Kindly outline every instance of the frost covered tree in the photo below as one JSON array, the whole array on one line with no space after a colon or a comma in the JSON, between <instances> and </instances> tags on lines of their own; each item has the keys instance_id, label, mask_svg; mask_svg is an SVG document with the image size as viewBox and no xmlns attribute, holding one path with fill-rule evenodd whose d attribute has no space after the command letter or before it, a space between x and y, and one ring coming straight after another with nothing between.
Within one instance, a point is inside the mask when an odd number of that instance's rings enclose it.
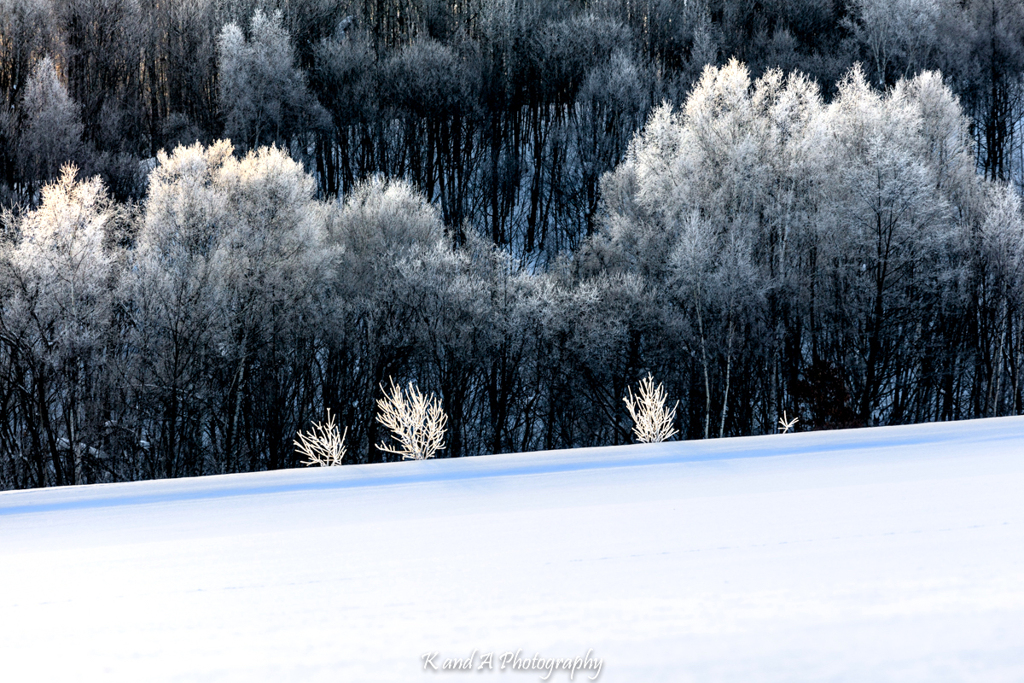
<instances>
[{"instance_id":1,"label":"frost covered tree","mask_svg":"<svg viewBox=\"0 0 1024 683\"><path fill-rule=\"evenodd\" d=\"M901 79L909 78L933 61L933 54L939 47L938 31L942 29L942 14L951 12L954 4L943 0L857 0L853 6L853 16L858 17L851 27L854 38L863 46L874 85L883 89Z\"/></svg>"},{"instance_id":2,"label":"frost covered tree","mask_svg":"<svg viewBox=\"0 0 1024 683\"><path fill-rule=\"evenodd\" d=\"M727 434L730 422L759 424L758 431L773 430L775 417L796 399L811 428L921 419L943 401L941 366L954 360L945 353L965 353L963 332L954 321L971 319L964 302L981 299L969 293L976 228L990 209L991 194L974 170L969 123L941 76L927 71L883 93L872 88L858 68L839 82L837 96L828 106L807 78L770 71L752 82L745 68L734 61L720 68L707 68L680 111L662 105L634 140L624 162L602 181L606 212L601 233L589 244L581 263L586 273L610 269L635 274L666 295L661 311L667 329L674 326L680 352L692 364L689 410L704 436Z\"/></svg>"},{"instance_id":3,"label":"frost covered tree","mask_svg":"<svg viewBox=\"0 0 1024 683\"><path fill-rule=\"evenodd\" d=\"M1024 67L1024 0L972 0L964 3L952 3L955 10L947 13L942 29L944 56L943 62L938 65L955 85L966 112L974 120L973 133L979 165L988 179L1004 181L1014 180L1020 189L1024 174L1024 160L1018 151L1022 142L1021 125L1024 120L1024 89L1021 78Z\"/></svg>"},{"instance_id":4,"label":"frost covered tree","mask_svg":"<svg viewBox=\"0 0 1024 683\"><path fill-rule=\"evenodd\" d=\"M313 344L318 332L320 292L328 275L324 212L313 198L314 182L283 150L264 147L236 159L228 142L218 142L208 148L198 144L161 155L150 180L150 192L125 292L132 309L135 346L144 349L135 382L147 405L161 407L146 418L161 453L155 465L167 476L199 471L283 467L292 457L290 438L310 402ZM213 462L196 461L199 451L216 456ZM244 434L262 434L260 443L245 439Z\"/></svg>"},{"instance_id":5,"label":"frost covered tree","mask_svg":"<svg viewBox=\"0 0 1024 683\"><path fill-rule=\"evenodd\" d=\"M432 367L442 381L444 400L450 405L459 401L456 391L464 389L465 376L460 374L465 357L451 354L447 343L456 335L466 331L468 326L446 327L444 320L461 314L462 309L446 307L467 285L464 257L457 253L437 210L407 182L374 179L358 185L341 206L336 204L328 219L329 244L338 251L336 277L330 289L332 305L328 317L334 333L329 337L330 349L327 360L325 395L329 404L338 405L345 422L353 426L353 439L372 460L384 457L374 447L379 442L373 408L381 397L378 390L387 377L406 371L413 362L419 367ZM447 370L454 373L444 382Z\"/></svg>"},{"instance_id":6,"label":"frost covered tree","mask_svg":"<svg viewBox=\"0 0 1024 683\"><path fill-rule=\"evenodd\" d=\"M103 455L103 425L110 415L103 410L116 372L110 335L113 325L113 289L118 271L118 252L112 241L117 213L99 179L76 180L77 168L67 165L56 180L43 187L40 207L17 218L5 217L6 238L0 248L0 352L6 373L13 381L7 394L0 443L8 456L23 464L22 481L36 486L73 484L91 480L104 465L96 459Z\"/></svg>"},{"instance_id":7,"label":"frost covered tree","mask_svg":"<svg viewBox=\"0 0 1024 683\"><path fill-rule=\"evenodd\" d=\"M906 344L907 326L942 302L939 289L950 277L944 255L953 247L956 227L953 205L936 180L945 169L936 168L924 135L921 111L905 85L884 96L869 87L859 70L854 69L840 85L839 95L829 109L830 127L833 132L830 176L834 179L828 195L834 211L820 224L825 232L821 254L830 266L821 282L822 290L832 286L834 324L844 319L857 322L849 337L832 339L834 353L844 355L843 362L853 370L859 417L865 425L876 421L876 409L895 388L891 382L903 373L914 373L915 358L898 356L916 346ZM965 159L954 154L947 162L961 165ZM899 403L885 407L899 410Z\"/></svg>"},{"instance_id":8,"label":"frost covered tree","mask_svg":"<svg viewBox=\"0 0 1024 683\"><path fill-rule=\"evenodd\" d=\"M23 174L29 181L29 199L32 200L32 189L56 177L63 165L77 160L82 147L83 126L81 122L79 106L71 99L65 86L60 79L51 57L44 57L37 62L27 83L20 104L20 123L17 144L17 157Z\"/></svg>"},{"instance_id":9,"label":"frost covered tree","mask_svg":"<svg viewBox=\"0 0 1024 683\"><path fill-rule=\"evenodd\" d=\"M283 24L283 15L278 11L269 17L258 9L252 14L248 40L238 24L225 24L218 38L217 47L219 78L219 99L225 122L224 134L248 150L263 145L277 144L287 149L300 134L326 125L327 114L308 90L305 72L299 69L289 33Z\"/></svg>"},{"instance_id":10,"label":"frost covered tree","mask_svg":"<svg viewBox=\"0 0 1024 683\"><path fill-rule=\"evenodd\" d=\"M769 341L761 334L766 292L783 284L787 243L793 239L793 221L804 209L799 186L811 172L798 167L811 163L799 137L814 126L816 94L799 76L784 80L774 71L752 85L745 69L734 61L720 69L708 67L680 113L665 105L655 111L644 130L636 137L623 164L604 180L607 214L604 233L589 247L596 262L639 274L670 295L687 322L682 331L687 354L697 362L703 390L702 434L724 434L734 388L732 382L739 351L748 352Z\"/></svg>"},{"instance_id":11,"label":"frost covered tree","mask_svg":"<svg viewBox=\"0 0 1024 683\"><path fill-rule=\"evenodd\" d=\"M400 169L389 170L392 175L406 175L426 194L428 200L437 200L444 222L460 233L463 228L469 201L472 156L466 153L467 126L473 118L481 86L479 71L474 69L468 55L459 54L458 46L448 46L431 39L419 39L400 49L381 67L380 99L391 103L402 124L402 143L408 154Z\"/></svg>"},{"instance_id":12,"label":"frost covered tree","mask_svg":"<svg viewBox=\"0 0 1024 683\"><path fill-rule=\"evenodd\" d=\"M650 75L629 56L617 51L606 62L591 69L583 82L576 99L577 125L575 129L581 185L586 216L586 231L580 237L592 235L596 230L600 197L600 179L603 174L613 169L623 158L634 130L641 128L650 107L649 86Z\"/></svg>"},{"instance_id":13,"label":"frost covered tree","mask_svg":"<svg viewBox=\"0 0 1024 683\"><path fill-rule=\"evenodd\" d=\"M326 195L335 196L348 194L368 170L351 150L358 149L363 131L368 129L377 118L378 106L378 66L367 36L360 33L340 31L340 35L330 36L317 43L314 49L314 66L311 76L311 87L330 114L335 129L329 134L322 136L318 141L316 165ZM370 159L362 159L365 164Z\"/></svg>"},{"instance_id":14,"label":"frost covered tree","mask_svg":"<svg viewBox=\"0 0 1024 683\"><path fill-rule=\"evenodd\" d=\"M204 420L216 403L204 402L211 373L215 355L215 336L225 327L224 310L210 281L215 277L211 261L219 237L219 216L227 212L226 200L218 190L218 170L229 161L232 149L228 143L217 143L207 150L201 146L179 147L171 154L162 154L150 177L150 192L121 295L130 311L129 339L141 352L133 368L133 383L138 402L144 407L138 418L140 435L150 446L146 454L152 476L180 476L186 472L207 472L206 464L192 461L203 443Z\"/></svg>"}]
</instances>

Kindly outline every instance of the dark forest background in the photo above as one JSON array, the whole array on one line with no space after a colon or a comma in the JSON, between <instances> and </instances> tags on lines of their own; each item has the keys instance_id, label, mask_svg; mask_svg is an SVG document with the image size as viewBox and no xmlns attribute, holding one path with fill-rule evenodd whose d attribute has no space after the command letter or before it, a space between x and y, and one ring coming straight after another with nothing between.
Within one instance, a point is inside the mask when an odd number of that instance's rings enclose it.
<instances>
[{"instance_id":1,"label":"dark forest background","mask_svg":"<svg viewBox=\"0 0 1024 683\"><path fill-rule=\"evenodd\" d=\"M292 438L329 409L349 428L349 463L382 461L374 405L389 377L438 393L449 417L448 457L629 442L631 426L621 397L650 371L680 403L677 425L684 439L773 432L784 409L809 430L1022 413L1024 238L1020 204L1024 171L1024 0L293 0L0 0L0 203L4 208L0 260L0 485L10 488L296 467Z\"/></svg>"}]
</instances>

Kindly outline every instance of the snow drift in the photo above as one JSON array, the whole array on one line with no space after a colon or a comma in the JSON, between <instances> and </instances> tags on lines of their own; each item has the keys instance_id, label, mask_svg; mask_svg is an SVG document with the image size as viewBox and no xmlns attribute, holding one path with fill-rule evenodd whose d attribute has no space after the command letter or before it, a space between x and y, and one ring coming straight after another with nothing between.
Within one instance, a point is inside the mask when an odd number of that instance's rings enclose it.
<instances>
[{"instance_id":1,"label":"snow drift","mask_svg":"<svg viewBox=\"0 0 1024 683\"><path fill-rule=\"evenodd\" d=\"M590 657L601 662L600 681L874 681L1024 681L1024 417L965 422L288 471L0 493L0 674L5 681L330 681L505 680L569 680L570 670L511 665ZM444 664L469 661L475 672L444 670ZM588 680L596 671L579 669L573 680Z\"/></svg>"}]
</instances>

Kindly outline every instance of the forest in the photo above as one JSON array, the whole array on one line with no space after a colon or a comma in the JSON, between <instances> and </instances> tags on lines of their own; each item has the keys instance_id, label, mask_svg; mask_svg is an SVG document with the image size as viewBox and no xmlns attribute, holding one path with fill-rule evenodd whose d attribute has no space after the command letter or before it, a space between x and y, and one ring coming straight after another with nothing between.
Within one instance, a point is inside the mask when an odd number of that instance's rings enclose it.
<instances>
[{"instance_id":1,"label":"forest","mask_svg":"<svg viewBox=\"0 0 1024 683\"><path fill-rule=\"evenodd\" d=\"M69 0L0 0L0 488L23 488L299 467L293 439L328 410L347 428L348 464L387 461L374 408L386 385L413 383L439 397L449 423L443 457L629 443L633 425L622 397L650 372L678 405L675 438L698 439L774 432L784 411L809 430L966 419L1024 413L1024 0Z\"/></svg>"}]
</instances>

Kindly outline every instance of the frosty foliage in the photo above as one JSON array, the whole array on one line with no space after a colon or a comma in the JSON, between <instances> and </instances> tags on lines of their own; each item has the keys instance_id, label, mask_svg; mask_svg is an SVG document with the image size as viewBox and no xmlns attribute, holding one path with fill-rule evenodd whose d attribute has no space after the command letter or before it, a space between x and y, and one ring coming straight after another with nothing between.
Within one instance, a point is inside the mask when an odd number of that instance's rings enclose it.
<instances>
[{"instance_id":1,"label":"frosty foliage","mask_svg":"<svg viewBox=\"0 0 1024 683\"><path fill-rule=\"evenodd\" d=\"M777 316L808 316L801 334L810 339L820 368L843 367L845 374L830 391L848 392L844 417L832 416L823 396L816 408L822 420L866 424L907 409L891 400L897 382L923 359L914 350L931 348L936 328L914 323L924 309L944 317L960 304L971 242L999 202L990 200L1005 190L987 186L976 174L969 125L956 99L937 73L923 72L883 93L871 87L857 66L838 83L836 97L827 104L808 78L771 70L755 81L735 59L722 67L707 66L680 111L668 104L658 107L631 145L624 162L602 182L607 213L602 233L586 248L585 273L611 268L639 274L673 301L690 321L683 338L696 360L704 396L703 432L710 436L713 412L719 435L727 423L738 357L767 361L766 401L779 407L786 393L777 380L791 348ZM1016 222L1002 214L999 231L1017 234Z\"/></svg>"},{"instance_id":2,"label":"frosty foliage","mask_svg":"<svg viewBox=\"0 0 1024 683\"><path fill-rule=\"evenodd\" d=\"M217 60L219 75L219 101L225 113L225 134L249 149L274 143L285 146L301 132L326 125L329 116L308 91L306 73L298 68L290 34L283 25L283 17L280 10L269 16L257 8L252 15L248 41L241 28L233 23L225 24L217 40Z\"/></svg>"},{"instance_id":3,"label":"frosty foliage","mask_svg":"<svg viewBox=\"0 0 1024 683\"><path fill-rule=\"evenodd\" d=\"M287 334L286 328L302 319L302 304L310 302L325 267L323 211L313 199L312 179L286 153L275 148L261 148L236 159L228 142L221 141L207 148L197 145L158 156L159 166L152 172L144 224L138 236L133 280L137 299L151 304L150 313L159 316L187 316L202 322L203 333L220 337L218 344L235 344L242 329Z\"/></svg>"},{"instance_id":4,"label":"frosty foliage","mask_svg":"<svg viewBox=\"0 0 1024 683\"><path fill-rule=\"evenodd\" d=\"M111 300L110 293L116 257L105 245L114 218L114 209L99 178L77 181L77 168L68 164L61 171L59 178L43 187L40 207L24 215L15 225L19 238L17 244L3 244L3 265L10 288L3 316L5 322L22 330L22 339L35 339L33 345L42 353L91 349L98 341L105 322L109 320Z\"/></svg>"},{"instance_id":5,"label":"frosty foliage","mask_svg":"<svg viewBox=\"0 0 1024 683\"><path fill-rule=\"evenodd\" d=\"M337 230L344 232L337 237L370 255L391 256L409 254L420 248L431 248L445 245L447 238L437 208L431 204L407 182L400 180L385 180L374 177L359 185L345 199L336 219Z\"/></svg>"},{"instance_id":6,"label":"frosty foliage","mask_svg":"<svg viewBox=\"0 0 1024 683\"><path fill-rule=\"evenodd\" d=\"M403 113L413 116L426 116L440 118L448 114L466 111L470 104L477 96L481 85L479 75L467 69L456 50L433 39L418 39L405 46L392 57L384 67L383 87L387 89L383 96L394 102Z\"/></svg>"},{"instance_id":7,"label":"frosty foliage","mask_svg":"<svg viewBox=\"0 0 1024 683\"><path fill-rule=\"evenodd\" d=\"M864 45L873 72L879 80L878 85L883 86L889 81L907 77L921 69L922 65L932 60L930 52L936 48L938 42L936 32L940 30L942 14L950 14L948 0L855 0L852 7L859 13L860 21L853 25L855 37Z\"/></svg>"},{"instance_id":8,"label":"frosty foliage","mask_svg":"<svg viewBox=\"0 0 1024 683\"><path fill-rule=\"evenodd\" d=\"M58 485L78 483L86 470L97 464L82 461L83 453L102 453L81 443L86 434L92 436L106 418L94 397L105 393L117 371L110 338L114 321L113 293L119 269L119 253L112 243L118 213L98 178L78 181L76 167L67 165L56 180L43 187L40 207L17 218L5 216L6 238L0 244L0 350L18 376L17 390L38 420L33 429L21 432L8 444L39 479L45 482L48 469Z\"/></svg>"},{"instance_id":9,"label":"frosty foliage","mask_svg":"<svg viewBox=\"0 0 1024 683\"><path fill-rule=\"evenodd\" d=\"M660 420L689 439L772 432L784 407L813 429L1001 414L1024 410L1020 312L1024 299L1024 223L1016 190L976 173L976 130L941 74L925 71L880 91L860 68L848 71L826 100L810 77L768 69L755 79L740 62L708 63L680 105L661 103L643 123L661 73L599 32L619 35L625 25L607 16L552 20L533 36L542 54L566 59L537 76L536 88L556 93L565 111L492 122L494 137L481 136L474 100L513 84L505 71L472 76L480 44L422 37L393 46L382 63L369 35L348 24L289 42L303 24L257 14L245 35L229 13L207 18L222 28L224 115L239 139L174 147L153 158L145 202L121 206L110 202L102 182L65 171L19 213L5 213L0 264L0 378L0 407L0 482L23 486L272 469L302 464L295 436L324 411L343 425L347 462L571 447L625 442L623 395L636 418L659 395L679 396L680 413ZM272 102L292 85L301 44L321 89L337 86L334 131L313 133ZM54 98L25 97L3 117L6 132L30 109L75 112L71 98L60 98L61 71L38 70L33 88ZM516 2L486 10L488 37L514 51ZM413 98L391 93L383 109L369 74L389 73ZM397 388L389 377L415 377L435 394ZM536 153L520 157L502 136L519 125L520 144ZM684 42L710 28L692 22L675 30ZM354 149L368 165L331 166ZM652 384L635 395L626 378L646 375ZM73 116L52 127L75 133ZM379 162L393 177L366 171Z\"/></svg>"},{"instance_id":10,"label":"frosty foliage","mask_svg":"<svg viewBox=\"0 0 1024 683\"><path fill-rule=\"evenodd\" d=\"M150 192L122 295L132 316L131 338L136 347L147 351L133 370L137 391L184 422L158 427L173 430L175 448L189 448L188 440L202 439L194 414L206 400L223 408L221 466L236 467L249 456L240 435L242 396L250 396L260 411L259 424L276 434L272 461L284 462L291 452L289 421L299 418L284 406L284 378L304 371L313 350L308 344L323 301L323 290L330 277L330 249L325 246L325 209L313 199L313 183L302 167L279 148L261 148L236 158L229 142L220 141L207 148L198 144L161 154L150 180ZM180 467L188 464L171 457L163 466ZM228 396L218 399L220 381L224 377Z\"/></svg>"},{"instance_id":11,"label":"frosty foliage","mask_svg":"<svg viewBox=\"0 0 1024 683\"><path fill-rule=\"evenodd\" d=\"M54 61L48 55L36 63L26 84L20 107L22 121L17 142L17 158L26 175L34 181L43 182L56 177L64 164L76 161L82 146L81 138L83 131L79 107L69 95L67 89L58 76Z\"/></svg>"}]
</instances>

